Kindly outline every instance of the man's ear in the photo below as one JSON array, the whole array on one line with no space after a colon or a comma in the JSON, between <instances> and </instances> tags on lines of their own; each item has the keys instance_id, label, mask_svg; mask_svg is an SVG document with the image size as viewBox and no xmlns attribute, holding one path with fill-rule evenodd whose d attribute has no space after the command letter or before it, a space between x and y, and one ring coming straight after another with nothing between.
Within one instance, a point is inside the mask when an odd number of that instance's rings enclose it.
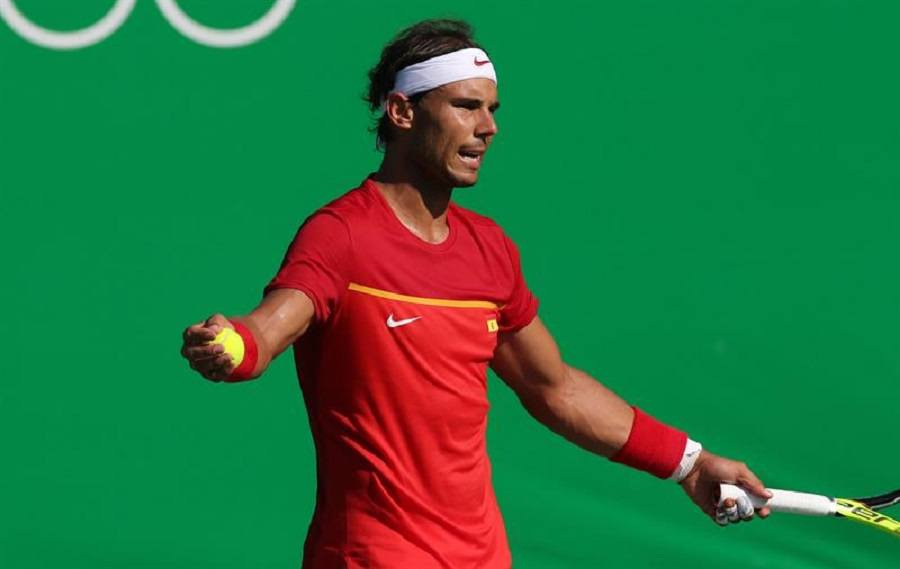
<instances>
[{"instance_id":1,"label":"man's ear","mask_svg":"<svg viewBox=\"0 0 900 569\"><path fill-rule=\"evenodd\" d=\"M411 130L414 114L414 105L405 94L395 92L388 95L385 104L385 113L391 123L397 128L401 130Z\"/></svg>"}]
</instances>

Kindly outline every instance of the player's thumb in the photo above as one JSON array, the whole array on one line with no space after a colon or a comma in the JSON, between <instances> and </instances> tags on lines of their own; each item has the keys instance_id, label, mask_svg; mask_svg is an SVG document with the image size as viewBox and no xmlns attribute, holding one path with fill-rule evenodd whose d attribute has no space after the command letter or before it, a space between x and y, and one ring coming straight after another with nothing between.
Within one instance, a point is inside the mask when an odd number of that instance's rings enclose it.
<instances>
[{"instance_id":1,"label":"player's thumb","mask_svg":"<svg viewBox=\"0 0 900 569\"><path fill-rule=\"evenodd\" d=\"M233 328L233 326L228 320L225 316L220 313L216 313L208 318L206 322L206 326L215 330L216 334L220 331L225 328Z\"/></svg>"},{"instance_id":2,"label":"player's thumb","mask_svg":"<svg viewBox=\"0 0 900 569\"><path fill-rule=\"evenodd\" d=\"M754 494L760 497L768 499L772 497L772 493L767 489L763 483L746 465L742 465L742 472L738 478L740 485Z\"/></svg>"}]
</instances>

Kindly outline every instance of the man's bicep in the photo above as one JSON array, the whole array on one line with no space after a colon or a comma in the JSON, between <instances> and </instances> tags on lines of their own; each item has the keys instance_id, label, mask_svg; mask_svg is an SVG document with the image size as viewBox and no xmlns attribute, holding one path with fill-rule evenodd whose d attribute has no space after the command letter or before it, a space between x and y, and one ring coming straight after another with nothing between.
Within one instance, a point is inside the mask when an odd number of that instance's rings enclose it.
<instances>
[{"instance_id":1,"label":"man's bicep","mask_svg":"<svg viewBox=\"0 0 900 569\"><path fill-rule=\"evenodd\" d=\"M315 317L315 310L314 303L306 293L296 289L283 288L270 291L256 308L246 318L247 324L258 338L262 340L268 351L272 360L305 333Z\"/></svg>"},{"instance_id":2,"label":"man's bicep","mask_svg":"<svg viewBox=\"0 0 900 569\"><path fill-rule=\"evenodd\" d=\"M520 397L540 394L545 390L555 388L564 380L566 368L556 343L549 331L539 318L535 317L530 324L516 331L502 334L490 366L503 381L509 385Z\"/></svg>"}]
</instances>

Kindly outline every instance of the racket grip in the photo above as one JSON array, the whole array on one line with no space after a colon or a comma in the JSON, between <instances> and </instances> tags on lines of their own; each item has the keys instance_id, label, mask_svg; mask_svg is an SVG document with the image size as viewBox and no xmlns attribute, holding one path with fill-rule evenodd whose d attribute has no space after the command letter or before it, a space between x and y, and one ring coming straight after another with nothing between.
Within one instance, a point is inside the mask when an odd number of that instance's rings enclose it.
<instances>
[{"instance_id":1,"label":"racket grip","mask_svg":"<svg viewBox=\"0 0 900 569\"><path fill-rule=\"evenodd\" d=\"M836 508L834 500L826 496L785 490L767 489L774 495L769 500L759 497L737 486L729 484L720 484L720 496L719 505L727 498L736 499L740 497L747 497L755 508L769 507L773 511L813 516L823 516L834 515Z\"/></svg>"}]
</instances>

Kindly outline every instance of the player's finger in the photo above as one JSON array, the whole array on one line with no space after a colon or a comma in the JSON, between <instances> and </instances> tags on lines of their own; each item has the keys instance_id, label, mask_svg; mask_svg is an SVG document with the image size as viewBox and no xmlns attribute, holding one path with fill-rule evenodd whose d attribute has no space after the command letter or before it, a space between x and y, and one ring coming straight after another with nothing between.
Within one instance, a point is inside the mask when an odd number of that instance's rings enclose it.
<instances>
[{"instance_id":1,"label":"player's finger","mask_svg":"<svg viewBox=\"0 0 900 569\"><path fill-rule=\"evenodd\" d=\"M197 346L186 346L182 348L182 355L186 358L192 360L199 360L208 358L223 352L225 347L217 344L204 344Z\"/></svg>"},{"instance_id":2,"label":"player's finger","mask_svg":"<svg viewBox=\"0 0 900 569\"><path fill-rule=\"evenodd\" d=\"M213 370L217 370L226 368L232 363L232 359L231 355L227 354L221 354L213 358L203 361L208 363L209 369Z\"/></svg>"},{"instance_id":3,"label":"player's finger","mask_svg":"<svg viewBox=\"0 0 900 569\"><path fill-rule=\"evenodd\" d=\"M739 517L743 520L748 521L752 520L754 513L754 508L749 498L742 496L736 500L737 509Z\"/></svg>"},{"instance_id":4,"label":"player's finger","mask_svg":"<svg viewBox=\"0 0 900 569\"><path fill-rule=\"evenodd\" d=\"M183 340L186 345L199 345L214 339L217 333L204 324L206 323L202 322L188 327L183 334Z\"/></svg>"},{"instance_id":5,"label":"player's finger","mask_svg":"<svg viewBox=\"0 0 900 569\"><path fill-rule=\"evenodd\" d=\"M221 382L225 378L221 377L220 377L216 374L207 372L202 374L204 378L210 381L217 382Z\"/></svg>"},{"instance_id":6,"label":"player's finger","mask_svg":"<svg viewBox=\"0 0 900 569\"><path fill-rule=\"evenodd\" d=\"M764 507L760 509L757 512L760 518L766 518L770 515L771 511L769 507Z\"/></svg>"},{"instance_id":7,"label":"player's finger","mask_svg":"<svg viewBox=\"0 0 900 569\"><path fill-rule=\"evenodd\" d=\"M212 380L218 382L223 381L228 375L221 371L215 371L209 373L207 377Z\"/></svg>"},{"instance_id":8,"label":"player's finger","mask_svg":"<svg viewBox=\"0 0 900 569\"><path fill-rule=\"evenodd\" d=\"M732 505L724 507L724 512L726 515L729 522L736 522L740 519L738 513L738 508L736 503L733 503Z\"/></svg>"},{"instance_id":9,"label":"player's finger","mask_svg":"<svg viewBox=\"0 0 900 569\"><path fill-rule=\"evenodd\" d=\"M721 526L727 526L730 522L728 518L728 514L725 510L725 504L723 503L716 507L715 512L713 519Z\"/></svg>"},{"instance_id":10,"label":"player's finger","mask_svg":"<svg viewBox=\"0 0 900 569\"><path fill-rule=\"evenodd\" d=\"M207 344L209 345L193 346L188 346L183 349L183 354L187 359L195 361L216 357L224 352L224 347L220 344Z\"/></svg>"},{"instance_id":11,"label":"player's finger","mask_svg":"<svg viewBox=\"0 0 900 569\"><path fill-rule=\"evenodd\" d=\"M745 465L742 465L742 471L737 478L739 485L750 491L756 495L767 499L772 497L771 493L765 486L761 480Z\"/></svg>"},{"instance_id":12,"label":"player's finger","mask_svg":"<svg viewBox=\"0 0 900 569\"><path fill-rule=\"evenodd\" d=\"M231 362L229 354L222 354L212 358L199 360L192 362L195 369L203 374L211 374L224 368Z\"/></svg>"},{"instance_id":13,"label":"player's finger","mask_svg":"<svg viewBox=\"0 0 900 569\"><path fill-rule=\"evenodd\" d=\"M194 330L200 327L203 327L203 322L198 323L190 325L183 330L183 340L187 341L188 337L194 332Z\"/></svg>"},{"instance_id":14,"label":"player's finger","mask_svg":"<svg viewBox=\"0 0 900 569\"><path fill-rule=\"evenodd\" d=\"M736 513L737 509L735 500L731 498L726 498L715 508L715 521L721 525L726 525L732 521L737 521L729 519L732 512Z\"/></svg>"},{"instance_id":15,"label":"player's finger","mask_svg":"<svg viewBox=\"0 0 900 569\"><path fill-rule=\"evenodd\" d=\"M233 369L233 366L230 360L223 365L211 371L210 375L218 381L226 379L230 374Z\"/></svg>"},{"instance_id":16,"label":"player's finger","mask_svg":"<svg viewBox=\"0 0 900 569\"><path fill-rule=\"evenodd\" d=\"M207 379L216 382L220 382L224 380L228 375L220 371L208 371L201 374Z\"/></svg>"},{"instance_id":17,"label":"player's finger","mask_svg":"<svg viewBox=\"0 0 900 569\"><path fill-rule=\"evenodd\" d=\"M206 325L211 329L215 330L216 334L226 327L231 327L230 323L224 315L218 313L209 317L206 321Z\"/></svg>"}]
</instances>

